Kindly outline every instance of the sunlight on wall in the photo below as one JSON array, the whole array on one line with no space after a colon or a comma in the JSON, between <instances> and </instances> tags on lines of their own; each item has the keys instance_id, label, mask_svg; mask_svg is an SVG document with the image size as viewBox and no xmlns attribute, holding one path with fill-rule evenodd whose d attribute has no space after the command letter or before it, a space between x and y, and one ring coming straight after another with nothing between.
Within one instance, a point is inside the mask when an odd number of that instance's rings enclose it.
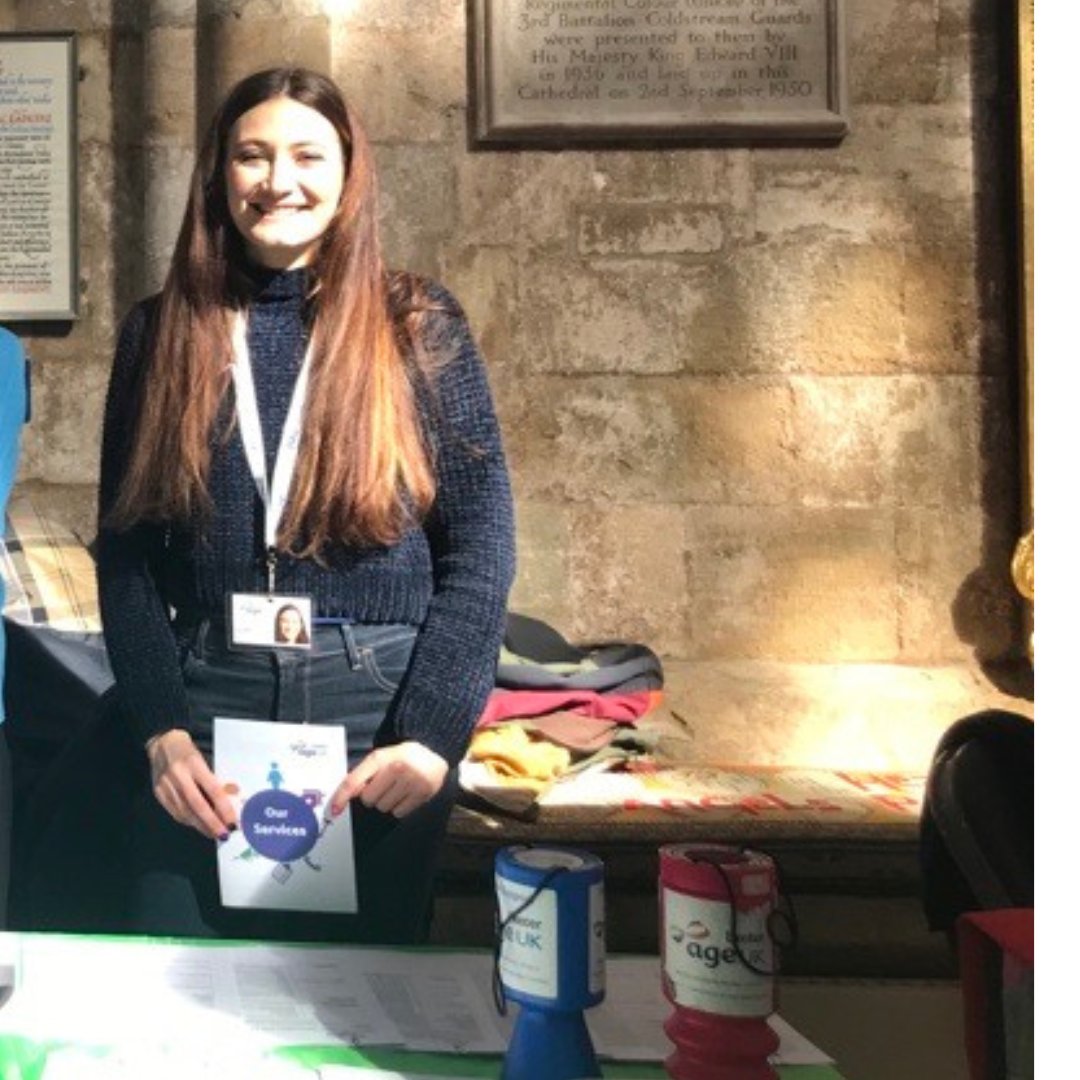
<instances>
[{"instance_id":1,"label":"sunlight on wall","mask_svg":"<svg viewBox=\"0 0 1080 1080\"><path fill-rule=\"evenodd\" d=\"M322 0L322 7L326 15L331 18L346 18L355 15L363 5L364 0Z\"/></svg>"}]
</instances>

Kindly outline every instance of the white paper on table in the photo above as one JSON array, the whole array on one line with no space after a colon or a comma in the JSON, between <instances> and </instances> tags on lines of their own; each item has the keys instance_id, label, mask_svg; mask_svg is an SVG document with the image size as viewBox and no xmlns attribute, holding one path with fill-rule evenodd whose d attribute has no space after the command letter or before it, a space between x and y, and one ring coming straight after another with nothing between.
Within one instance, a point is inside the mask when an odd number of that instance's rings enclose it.
<instances>
[{"instance_id":1,"label":"white paper on table","mask_svg":"<svg viewBox=\"0 0 1080 1080\"><path fill-rule=\"evenodd\" d=\"M181 1030L192 1049L215 1043L243 1045L253 1052L271 1047L273 1041L244 1030L241 1019L220 1007L212 949L198 949L165 943L151 945L42 934L21 936L21 966L19 984L9 1003L0 1011L0 1032L22 1035L40 1042L68 1042L100 1047L169 1042Z\"/></svg>"},{"instance_id":2,"label":"white paper on table","mask_svg":"<svg viewBox=\"0 0 1080 1080\"><path fill-rule=\"evenodd\" d=\"M780 1044L777 1051L770 1059L772 1064L781 1065L834 1065L836 1060L824 1053L797 1031L778 1014L769 1017L769 1024L780 1037Z\"/></svg>"},{"instance_id":3,"label":"white paper on table","mask_svg":"<svg viewBox=\"0 0 1080 1080\"><path fill-rule=\"evenodd\" d=\"M502 1053L507 1045L506 1029L501 1025L490 994L491 959L478 954L444 953L410 953L387 950L375 953L371 962L365 964L364 974L375 992L381 1005L402 1036L402 1045L414 1050L468 1053ZM487 993L479 971L484 971L487 981Z\"/></svg>"},{"instance_id":4,"label":"white paper on table","mask_svg":"<svg viewBox=\"0 0 1080 1080\"><path fill-rule=\"evenodd\" d=\"M236 805L241 826L217 850L222 904L229 907L354 913L357 903L350 807L335 819L329 816L329 798L347 773L346 736L342 725L312 725L217 718L214 722L214 769Z\"/></svg>"},{"instance_id":5,"label":"white paper on table","mask_svg":"<svg viewBox=\"0 0 1080 1080\"><path fill-rule=\"evenodd\" d=\"M402 1045L402 1032L383 1007L365 974L365 964L371 957L368 950L316 947L259 946L216 949L218 1007L240 1018L245 1029L277 1045Z\"/></svg>"},{"instance_id":6,"label":"white paper on table","mask_svg":"<svg viewBox=\"0 0 1080 1080\"><path fill-rule=\"evenodd\" d=\"M20 1034L37 1041L121 1049L130 1054L181 1048L185 1054L264 1054L283 1046L382 1046L463 1053L503 1053L510 1041L516 1016L499 1017L490 994L491 955L468 952L413 952L334 946L186 945L37 934L0 934L0 943L16 945L19 958L18 987L0 1013L0 1033ZM672 1050L661 1025L672 1009L660 991L657 958L608 956L605 1002L585 1013L598 1057L616 1060L663 1060ZM826 1064L832 1062L776 1015L769 1021L782 1039L774 1064Z\"/></svg>"},{"instance_id":7,"label":"white paper on table","mask_svg":"<svg viewBox=\"0 0 1080 1080\"><path fill-rule=\"evenodd\" d=\"M92 1046L168 1045L181 1038L192 1053L203 1047L221 1046L259 1052L285 1045L401 1045L401 1033L382 1008L355 957L367 954L366 950L253 946L198 946L132 941L107 941L48 935L19 935L23 938L21 983L9 1003L0 1012L0 1032L23 1035L38 1041L69 1042Z\"/></svg>"},{"instance_id":8,"label":"white paper on table","mask_svg":"<svg viewBox=\"0 0 1080 1080\"><path fill-rule=\"evenodd\" d=\"M261 1080L321 1080L321 1071L265 1054L246 1054L233 1052L227 1047L193 1053L174 1045L99 1050L76 1047L53 1048L49 1052L41 1080L182 1080L201 1075L237 1078L257 1077Z\"/></svg>"}]
</instances>

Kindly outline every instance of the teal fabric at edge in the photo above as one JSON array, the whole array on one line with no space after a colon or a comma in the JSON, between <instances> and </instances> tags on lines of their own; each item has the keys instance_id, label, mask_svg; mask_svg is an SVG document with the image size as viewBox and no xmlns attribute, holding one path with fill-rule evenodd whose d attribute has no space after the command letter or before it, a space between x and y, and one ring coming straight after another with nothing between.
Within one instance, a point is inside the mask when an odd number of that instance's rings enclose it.
<instances>
[{"instance_id":1,"label":"teal fabric at edge","mask_svg":"<svg viewBox=\"0 0 1080 1080\"><path fill-rule=\"evenodd\" d=\"M20 340L6 329L0 328L0 529L4 518L9 494L14 482L18 460L20 430L26 418L26 380L24 351ZM0 619L0 688L3 680L5 649L3 625ZM4 584L0 576L0 611L4 602ZM4 718L2 693L0 694L0 723Z\"/></svg>"}]
</instances>

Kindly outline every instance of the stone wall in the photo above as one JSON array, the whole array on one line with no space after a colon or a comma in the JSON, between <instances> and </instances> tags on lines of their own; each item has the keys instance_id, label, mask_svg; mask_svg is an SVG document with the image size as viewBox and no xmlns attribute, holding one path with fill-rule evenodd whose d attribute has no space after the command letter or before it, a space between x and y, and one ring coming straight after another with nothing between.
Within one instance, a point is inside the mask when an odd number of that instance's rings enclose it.
<instances>
[{"instance_id":1,"label":"stone wall","mask_svg":"<svg viewBox=\"0 0 1080 1080\"><path fill-rule=\"evenodd\" d=\"M196 132L224 87L250 69L285 60L328 68L359 107L377 149L385 242L391 262L440 276L463 301L487 357L508 445L518 506L520 569L512 606L551 621L573 640L631 639L650 643L666 660L671 703L694 728L699 753L717 758L862 767L923 767L943 726L972 709L1001 702L1029 713L1030 673L1025 667L1008 559L1019 530L1013 259L1011 82L1004 74L1004 0L847 0L850 135L836 148L469 152L466 147L466 29L464 0L148 0L0 0L0 28L79 30L83 317L73 327L21 327L36 365L36 418L26 437L20 488L90 534L100 413L116 321L132 300L160 283L182 207Z\"/></svg>"}]
</instances>

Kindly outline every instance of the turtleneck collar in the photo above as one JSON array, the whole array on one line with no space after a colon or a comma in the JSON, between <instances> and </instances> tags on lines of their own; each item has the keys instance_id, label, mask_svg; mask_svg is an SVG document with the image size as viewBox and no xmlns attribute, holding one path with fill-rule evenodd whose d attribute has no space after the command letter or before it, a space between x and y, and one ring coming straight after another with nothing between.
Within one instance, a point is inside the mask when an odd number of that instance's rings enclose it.
<instances>
[{"instance_id":1,"label":"turtleneck collar","mask_svg":"<svg viewBox=\"0 0 1080 1080\"><path fill-rule=\"evenodd\" d=\"M268 268L260 266L248 266L246 275L250 283L250 294L252 302L261 303L285 302L306 299L309 290L310 276L308 267L283 270Z\"/></svg>"},{"instance_id":2,"label":"turtleneck collar","mask_svg":"<svg viewBox=\"0 0 1080 1080\"><path fill-rule=\"evenodd\" d=\"M231 275L235 294L241 303L270 304L297 302L307 299L310 290L311 276L310 267L283 270L265 267L245 259L232 264Z\"/></svg>"}]
</instances>

